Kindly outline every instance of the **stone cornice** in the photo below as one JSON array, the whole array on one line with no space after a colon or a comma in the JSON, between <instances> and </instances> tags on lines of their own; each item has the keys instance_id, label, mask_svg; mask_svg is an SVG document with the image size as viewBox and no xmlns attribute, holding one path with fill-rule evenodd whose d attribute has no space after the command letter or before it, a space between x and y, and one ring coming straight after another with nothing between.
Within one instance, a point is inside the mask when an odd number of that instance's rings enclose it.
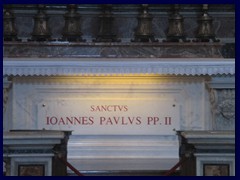
<instances>
[{"instance_id":1,"label":"stone cornice","mask_svg":"<svg viewBox=\"0 0 240 180\"><path fill-rule=\"evenodd\" d=\"M173 75L187 75L191 76L200 75L235 75L235 59L230 59L200 58L187 58L189 59L181 58L113 58L46 58L4 58L3 65L3 76L74 76L89 75L102 76L107 75L144 74Z\"/></svg>"},{"instance_id":2,"label":"stone cornice","mask_svg":"<svg viewBox=\"0 0 240 180\"><path fill-rule=\"evenodd\" d=\"M208 84L210 88L217 89L235 89L235 77L233 76L229 76L223 77L225 76L221 76L217 77L213 77L211 81Z\"/></svg>"},{"instance_id":3,"label":"stone cornice","mask_svg":"<svg viewBox=\"0 0 240 180\"><path fill-rule=\"evenodd\" d=\"M222 149L228 150L226 149L234 150L235 148L235 132L233 131L183 131L179 133L181 134L180 135L186 139L189 144L193 144L197 150L208 150L213 149L217 150Z\"/></svg>"}]
</instances>

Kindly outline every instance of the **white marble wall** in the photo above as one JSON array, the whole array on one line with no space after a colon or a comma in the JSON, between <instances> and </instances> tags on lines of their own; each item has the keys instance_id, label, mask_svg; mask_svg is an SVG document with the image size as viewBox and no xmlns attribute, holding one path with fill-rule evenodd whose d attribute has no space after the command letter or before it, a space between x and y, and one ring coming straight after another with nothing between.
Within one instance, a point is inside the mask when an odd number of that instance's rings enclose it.
<instances>
[{"instance_id":1,"label":"white marble wall","mask_svg":"<svg viewBox=\"0 0 240 180\"><path fill-rule=\"evenodd\" d=\"M37 117L38 104L50 99L57 100L64 98L74 98L89 97L97 99L104 97L114 98L115 97L130 97L129 94L132 96L157 98L164 99L174 99L180 106L180 130L207 130L211 125L209 121L211 117L209 113L206 119L206 113L209 106L208 93L205 87L205 81L203 77L191 78L184 77L184 78L148 76L146 77L133 77L129 78L125 77L90 77L86 78L84 77L76 78L78 77L52 78L13 78L13 102L12 106L13 110L10 119L12 119L13 124L11 129L40 129L43 127L38 127L38 115Z\"/></svg>"},{"instance_id":2,"label":"white marble wall","mask_svg":"<svg viewBox=\"0 0 240 180\"><path fill-rule=\"evenodd\" d=\"M38 113L40 104L50 100L69 99L78 99L85 98L99 99L109 97L109 98L134 97L140 97L153 99L174 100L179 106L179 129L175 130L206 130L210 129L212 125L211 120L210 104L208 95L208 91L205 86L205 77L147 76L131 76L91 77L50 77L46 78L40 77L17 77L13 78L13 85L12 89L13 93L12 110L10 114L9 119L5 124L5 129L42 129ZM118 134L99 135L95 133L88 129L88 133L84 133L73 131L73 135L70 138L68 145L68 160L80 170L150 170L169 169L178 162L178 153L179 144L177 136L173 133L172 135L152 135L147 131L139 135L129 134L123 133L122 135ZM58 113L58 108L55 112Z\"/></svg>"}]
</instances>

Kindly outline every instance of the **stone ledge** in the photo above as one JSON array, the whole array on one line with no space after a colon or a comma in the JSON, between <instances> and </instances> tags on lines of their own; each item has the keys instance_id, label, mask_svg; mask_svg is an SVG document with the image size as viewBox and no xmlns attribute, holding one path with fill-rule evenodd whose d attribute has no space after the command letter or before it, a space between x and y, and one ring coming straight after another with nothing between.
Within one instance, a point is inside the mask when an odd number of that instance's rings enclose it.
<instances>
[{"instance_id":1,"label":"stone ledge","mask_svg":"<svg viewBox=\"0 0 240 180\"><path fill-rule=\"evenodd\" d=\"M219 75L226 74L235 75L235 59L218 59L210 58L204 59L200 58L196 59L168 58L160 58L162 59L154 58L117 58L80 58L73 59L63 58L60 59L56 58L43 58L45 59L37 58L4 58L3 65L3 76L73 76L92 75L96 76L115 75L124 75L128 74L133 75L147 74L168 75Z\"/></svg>"},{"instance_id":2,"label":"stone ledge","mask_svg":"<svg viewBox=\"0 0 240 180\"><path fill-rule=\"evenodd\" d=\"M21 131L17 131L3 132L3 143L4 147L13 146L17 146L18 148L21 146L27 149L28 148L32 148L34 147L28 145L35 145L34 148L36 148L36 145L39 146L43 145L44 146L51 144L55 145L56 144L60 144L62 139L66 138L65 137L65 132L61 131L57 131L41 130L29 130L23 131L25 130L19 130ZM30 147L25 147L28 146Z\"/></svg>"},{"instance_id":3,"label":"stone ledge","mask_svg":"<svg viewBox=\"0 0 240 180\"><path fill-rule=\"evenodd\" d=\"M184 132L179 132L181 136L185 139L186 139L187 143L194 145L194 148L195 146L197 152L201 152L205 150L207 150L228 151L230 150L235 151L235 132L233 131L182 131Z\"/></svg>"}]
</instances>

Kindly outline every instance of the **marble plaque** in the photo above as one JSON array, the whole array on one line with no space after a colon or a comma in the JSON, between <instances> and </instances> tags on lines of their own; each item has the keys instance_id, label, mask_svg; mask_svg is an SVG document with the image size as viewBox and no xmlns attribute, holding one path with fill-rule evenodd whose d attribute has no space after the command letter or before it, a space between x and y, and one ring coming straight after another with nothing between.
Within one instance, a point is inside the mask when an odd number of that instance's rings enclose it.
<instances>
[{"instance_id":1,"label":"marble plaque","mask_svg":"<svg viewBox=\"0 0 240 180\"><path fill-rule=\"evenodd\" d=\"M80 134L85 135L89 134L94 135L94 134L103 135L139 135L175 135L175 130L179 129L179 111L180 113L179 106L174 100L169 99L165 100L161 99L144 98L138 97L140 98L106 98L108 97L96 99L86 98L72 99L74 98L62 99L57 99L45 100L38 104L38 127L50 130L72 130L74 134Z\"/></svg>"}]
</instances>

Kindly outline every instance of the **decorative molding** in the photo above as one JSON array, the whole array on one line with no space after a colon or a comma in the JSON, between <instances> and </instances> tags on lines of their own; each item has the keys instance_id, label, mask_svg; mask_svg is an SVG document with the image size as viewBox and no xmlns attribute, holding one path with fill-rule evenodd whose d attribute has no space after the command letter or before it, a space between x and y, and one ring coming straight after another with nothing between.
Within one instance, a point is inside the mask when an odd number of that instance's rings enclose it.
<instances>
[{"instance_id":1,"label":"decorative molding","mask_svg":"<svg viewBox=\"0 0 240 180\"><path fill-rule=\"evenodd\" d=\"M217 75L219 76L212 77L210 82L208 84L209 88L218 89L235 89L235 76L227 76L221 75L223 76Z\"/></svg>"},{"instance_id":2,"label":"decorative molding","mask_svg":"<svg viewBox=\"0 0 240 180\"><path fill-rule=\"evenodd\" d=\"M222 52L224 48L224 43L210 43L200 42L184 43L170 42L166 43L154 42L149 43L139 42L121 42L123 43L115 42L79 42L57 41L51 42L4 42L4 46L3 51L4 57L13 58L80 58L99 58L120 58L130 58L128 59L137 58L152 58L150 59L159 58L201 58L224 58Z\"/></svg>"},{"instance_id":3,"label":"decorative molding","mask_svg":"<svg viewBox=\"0 0 240 180\"><path fill-rule=\"evenodd\" d=\"M4 164L3 168L5 173L5 176L10 176L11 167L10 163L11 159L8 157L3 157L3 163L4 161L3 166Z\"/></svg>"},{"instance_id":4,"label":"decorative molding","mask_svg":"<svg viewBox=\"0 0 240 180\"><path fill-rule=\"evenodd\" d=\"M196 170L197 176L203 176L204 174L204 165L206 164L222 166L220 165L227 165L229 168L229 176L235 176L235 153L195 153L196 159L197 159L196 162L197 167ZM225 174L223 175L219 175L222 176L226 176ZM221 174L220 171L219 173Z\"/></svg>"},{"instance_id":5,"label":"decorative molding","mask_svg":"<svg viewBox=\"0 0 240 180\"><path fill-rule=\"evenodd\" d=\"M222 54L224 58L234 58L235 56L235 41L234 41L227 43L223 46L221 50L221 54Z\"/></svg>"},{"instance_id":6,"label":"decorative molding","mask_svg":"<svg viewBox=\"0 0 240 180\"><path fill-rule=\"evenodd\" d=\"M6 77L4 77L3 80L3 112L5 113L6 112L7 104L9 98L9 94L11 86L11 83L13 82L8 81Z\"/></svg>"},{"instance_id":7,"label":"decorative molding","mask_svg":"<svg viewBox=\"0 0 240 180\"><path fill-rule=\"evenodd\" d=\"M185 59L177 58L179 59L165 58L158 59L152 58L118 58L116 61L116 58L96 59L98 58L83 58L79 59L71 58L71 61L67 58L44 58L44 60L40 58L4 58L3 65L3 76L11 76L9 75L17 76L73 76L92 75L97 76L114 75L137 74L148 74L171 75L219 75L227 74L234 75L235 73L235 59L216 59L212 58L202 59L201 58L195 59Z\"/></svg>"},{"instance_id":8,"label":"decorative molding","mask_svg":"<svg viewBox=\"0 0 240 180\"><path fill-rule=\"evenodd\" d=\"M19 154L23 155L21 154L27 154L27 156L30 156L30 154L39 154L37 155L42 154L50 154L54 153L52 151L52 149L13 149L15 150L8 149L4 149L3 152L5 154L14 154L21 155Z\"/></svg>"},{"instance_id":9,"label":"decorative molding","mask_svg":"<svg viewBox=\"0 0 240 180\"><path fill-rule=\"evenodd\" d=\"M5 112L7 107L8 97L9 93L9 89L3 88L3 112Z\"/></svg>"},{"instance_id":10,"label":"decorative molding","mask_svg":"<svg viewBox=\"0 0 240 180\"><path fill-rule=\"evenodd\" d=\"M213 127L214 130L234 130L235 128L235 89L211 89L210 94L210 100L212 107Z\"/></svg>"},{"instance_id":11,"label":"decorative molding","mask_svg":"<svg viewBox=\"0 0 240 180\"><path fill-rule=\"evenodd\" d=\"M51 155L49 154L42 157L38 155L40 154L35 154L35 156L26 156L12 157L11 160L11 165L10 176L19 176L19 172L18 169L20 165L39 165L39 164L44 166L44 176L52 176L52 155L53 157L52 153Z\"/></svg>"},{"instance_id":12,"label":"decorative molding","mask_svg":"<svg viewBox=\"0 0 240 180\"><path fill-rule=\"evenodd\" d=\"M131 14L136 14L137 16L138 4L115 4L114 3L113 8L115 14L125 14L129 16ZM234 4L211 4L211 8L209 11L212 13L214 13L223 15L231 13L232 15L234 8ZM78 7L78 11L82 14L96 14L99 9L99 4L80 4ZM26 13L31 14L33 10L34 12L32 13L36 12L36 6L32 4L15 4L13 5L15 13ZM49 14L54 14L58 13L60 14L64 14L66 6L65 4L46 4L46 8ZM149 4L150 7L149 7L153 14L166 14L168 10L170 5L168 4ZM183 13L190 14L195 14L195 12L199 12L200 11L199 6L198 4L184 4L182 7L181 11L183 11Z\"/></svg>"},{"instance_id":13,"label":"decorative molding","mask_svg":"<svg viewBox=\"0 0 240 180\"><path fill-rule=\"evenodd\" d=\"M29 149L33 148L31 146L27 148L28 145L35 145L35 149L37 145L41 147L44 146L49 147L49 145L52 146L56 145L54 144L59 144L61 143L61 139L63 139L65 134L61 131L48 131L42 130L44 131L39 130L27 131L20 130L20 131L3 132L3 143L4 147L9 148L9 146L24 145L26 146L25 149Z\"/></svg>"},{"instance_id":14,"label":"decorative molding","mask_svg":"<svg viewBox=\"0 0 240 180\"><path fill-rule=\"evenodd\" d=\"M216 150L227 150L229 149L234 150L235 148L235 132L233 131L183 131L181 132L180 130L179 135L186 139L189 144L193 144L196 149L196 152L200 152L202 150L211 150L209 149Z\"/></svg>"}]
</instances>

